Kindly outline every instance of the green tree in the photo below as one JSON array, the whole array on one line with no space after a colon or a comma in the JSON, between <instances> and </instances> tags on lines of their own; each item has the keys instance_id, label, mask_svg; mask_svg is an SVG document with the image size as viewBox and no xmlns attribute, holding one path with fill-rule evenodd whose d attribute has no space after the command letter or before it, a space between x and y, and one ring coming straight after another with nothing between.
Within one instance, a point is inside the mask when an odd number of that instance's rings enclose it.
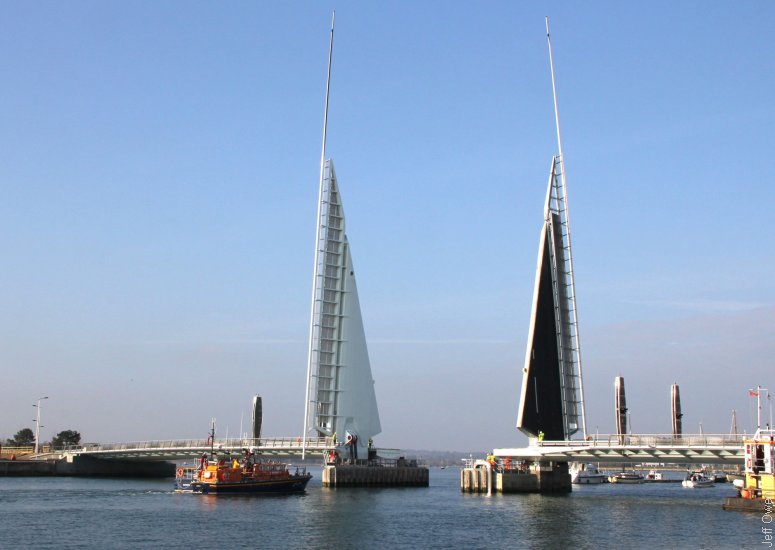
<instances>
[{"instance_id":1,"label":"green tree","mask_svg":"<svg viewBox=\"0 0 775 550\"><path fill-rule=\"evenodd\" d=\"M80 432L73 430L65 430L60 432L52 439L51 443L53 447L64 447L70 445L79 445L81 438Z\"/></svg>"},{"instance_id":2,"label":"green tree","mask_svg":"<svg viewBox=\"0 0 775 550\"><path fill-rule=\"evenodd\" d=\"M34 445L35 439L35 435L32 429L29 428L25 428L20 430L15 434L14 438L8 440L8 444L12 446L25 446Z\"/></svg>"}]
</instances>

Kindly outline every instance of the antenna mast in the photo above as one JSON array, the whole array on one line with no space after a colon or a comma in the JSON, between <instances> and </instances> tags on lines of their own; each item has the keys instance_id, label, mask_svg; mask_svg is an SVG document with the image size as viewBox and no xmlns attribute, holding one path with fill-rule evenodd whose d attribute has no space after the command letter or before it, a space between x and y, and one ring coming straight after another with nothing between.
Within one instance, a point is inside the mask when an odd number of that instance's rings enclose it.
<instances>
[{"instance_id":1,"label":"antenna mast","mask_svg":"<svg viewBox=\"0 0 775 550\"><path fill-rule=\"evenodd\" d=\"M313 362L313 346L314 318L316 298L316 289L317 273L319 262L321 225L320 221L324 186L324 172L327 132L327 122L331 74L333 44L335 16L335 10L332 14L329 51L325 101L319 182L319 197L317 214L316 240L313 273L312 298L310 321L310 334L308 354L308 366L306 390L305 411L302 451L302 460L305 456L308 430L310 397L310 390Z\"/></svg>"},{"instance_id":2,"label":"antenna mast","mask_svg":"<svg viewBox=\"0 0 775 550\"><path fill-rule=\"evenodd\" d=\"M327 121L331 73L332 57L335 16L335 10L332 14L330 37L330 43L328 61L326 90L324 116L321 157L320 178L321 190L322 188L325 157L327 132Z\"/></svg>"},{"instance_id":3,"label":"antenna mast","mask_svg":"<svg viewBox=\"0 0 775 550\"><path fill-rule=\"evenodd\" d=\"M553 65L553 59L550 38L548 15L545 19L546 23L547 42L549 51L550 70L551 74L553 96L555 117L558 148L558 153L562 163L562 149L560 128L557 99L555 77ZM563 169L563 184L565 179Z\"/></svg>"}]
</instances>

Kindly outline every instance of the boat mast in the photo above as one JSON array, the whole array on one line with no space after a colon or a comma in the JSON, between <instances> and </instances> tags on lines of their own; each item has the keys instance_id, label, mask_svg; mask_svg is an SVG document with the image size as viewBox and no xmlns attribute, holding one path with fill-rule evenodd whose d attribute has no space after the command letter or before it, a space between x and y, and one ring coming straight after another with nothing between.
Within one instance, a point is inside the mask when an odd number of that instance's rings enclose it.
<instances>
[{"instance_id":1,"label":"boat mast","mask_svg":"<svg viewBox=\"0 0 775 550\"><path fill-rule=\"evenodd\" d=\"M580 338L578 327L575 282L575 274L573 266L570 225L564 159L562 150L561 135L556 90L556 86L550 37L548 15L545 19L550 66L558 148L558 158L561 170L562 191L565 204L565 219L567 226L568 266L570 273L570 287L572 299L572 322L575 327L575 333L576 339L575 344L578 361L578 370L579 398L581 405L582 429L585 440L587 436L585 406L583 386L582 364Z\"/></svg>"},{"instance_id":2,"label":"boat mast","mask_svg":"<svg viewBox=\"0 0 775 550\"><path fill-rule=\"evenodd\" d=\"M318 274L319 257L320 251L321 213L324 188L324 171L326 147L328 110L334 33L335 10L332 14L329 51L324 114L319 184L319 197L317 213L317 220L313 276L309 339L308 358L308 367L306 389L305 412L302 449L302 459L305 458L308 429L311 381L313 364L314 320L317 290L316 285Z\"/></svg>"},{"instance_id":3,"label":"boat mast","mask_svg":"<svg viewBox=\"0 0 775 550\"><path fill-rule=\"evenodd\" d=\"M762 428L761 427L761 386L757 386L756 394L757 400L757 431Z\"/></svg>"},{"instance_id":4,"label":"boat mast","mask_svg":"<svg viewBox=\"0 0 775 550\"><path fill-rule=\"evenodd\" d=\"M773 428L772 419L772 408L771 397L768 389L757 385L756 390L749 390L749 395L755 395L757 398L757 430L761 430L761 426L762 418L761 420L762 413L761 396L762 392L766 392L766 395L769 407L769 422L767 425L768 430Z\"/></svg>"},{"instance_id":5,"label":"boat mast","mask_svg":"<svg viewBox=\"0 0 775 550\"><path fill-rule=\"evenodd\" d=\"M211 459L214 455L214 449L215 427L215 418L211 418L211 426L210 437L209 437L211 449L210 454Z\"/></svg>"}]
</instances>

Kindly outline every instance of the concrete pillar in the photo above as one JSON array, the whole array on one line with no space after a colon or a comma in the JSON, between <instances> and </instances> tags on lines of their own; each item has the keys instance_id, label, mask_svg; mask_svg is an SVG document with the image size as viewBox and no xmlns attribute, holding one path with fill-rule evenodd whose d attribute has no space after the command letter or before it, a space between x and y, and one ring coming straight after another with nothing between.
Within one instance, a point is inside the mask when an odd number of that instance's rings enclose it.
<instances>
[{"instance_id":1,"label":"concrete pillar","mask_svg":"<svg viewBox=\"0 0 775 550\"><path fill-rule=\"evenodd\" d=\"M427 467L419 466L399 466L393 467L363 466L344 464L326 465L323 470L322 483L324 487L357 487L380 486L406 486L427 487L429 483L429 471Z\"/></svg>"}]
</instances>

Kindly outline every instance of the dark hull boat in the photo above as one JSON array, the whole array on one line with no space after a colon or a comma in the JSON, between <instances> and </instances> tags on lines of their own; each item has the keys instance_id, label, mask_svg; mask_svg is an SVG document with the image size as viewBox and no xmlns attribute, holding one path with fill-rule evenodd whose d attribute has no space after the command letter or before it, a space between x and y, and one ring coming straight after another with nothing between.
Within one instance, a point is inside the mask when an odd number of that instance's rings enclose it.
<instances>
[{"instance_id":1,"label":"dark hull boat","mask_svg":"<svg viewBox=\"0 0 775 550\"><path fill-rule=\"evenodd\" d=\"M297 468L292 474L285 463L261 462L251 463L245 460L229 464L224 460L214 462L204 461L198 468L179 468L177 472L175 491L199 494L282 494L303 493L312 476L303 468Z\"/></svg>"},{"instance_id":2,"label":"dark hull boat","mask_svg":"<svg viewBox=\"0 0 775 550\"><path fill-rule=\"evenodd\" d=\"M210 433L211 451L202 455L196 467L179 467L176 472L175 491L180 492L202 494L281 494L303 493L312 476L302 467L296 467L295 472L291 474L288 464L262 459L251 449L244 449L243 456L236 458L222 456L218 457L214 451L215 428L214 423Z\"/></svg>"},{"instance_id":3,"label":"dark hull boat","mask_svg":"<svg viewBox=\"0 0 775 550\"><path fill-rule=\"evenodd\" d=\"M311 478L311 474L294 474L285 479L250 480L244 479L238 482L229 482L207 483L198 481L194 481L189 484L188 489L191 493L208 494L281 494L304 493L307 484Z\"/></svg>"}]
</instances>

